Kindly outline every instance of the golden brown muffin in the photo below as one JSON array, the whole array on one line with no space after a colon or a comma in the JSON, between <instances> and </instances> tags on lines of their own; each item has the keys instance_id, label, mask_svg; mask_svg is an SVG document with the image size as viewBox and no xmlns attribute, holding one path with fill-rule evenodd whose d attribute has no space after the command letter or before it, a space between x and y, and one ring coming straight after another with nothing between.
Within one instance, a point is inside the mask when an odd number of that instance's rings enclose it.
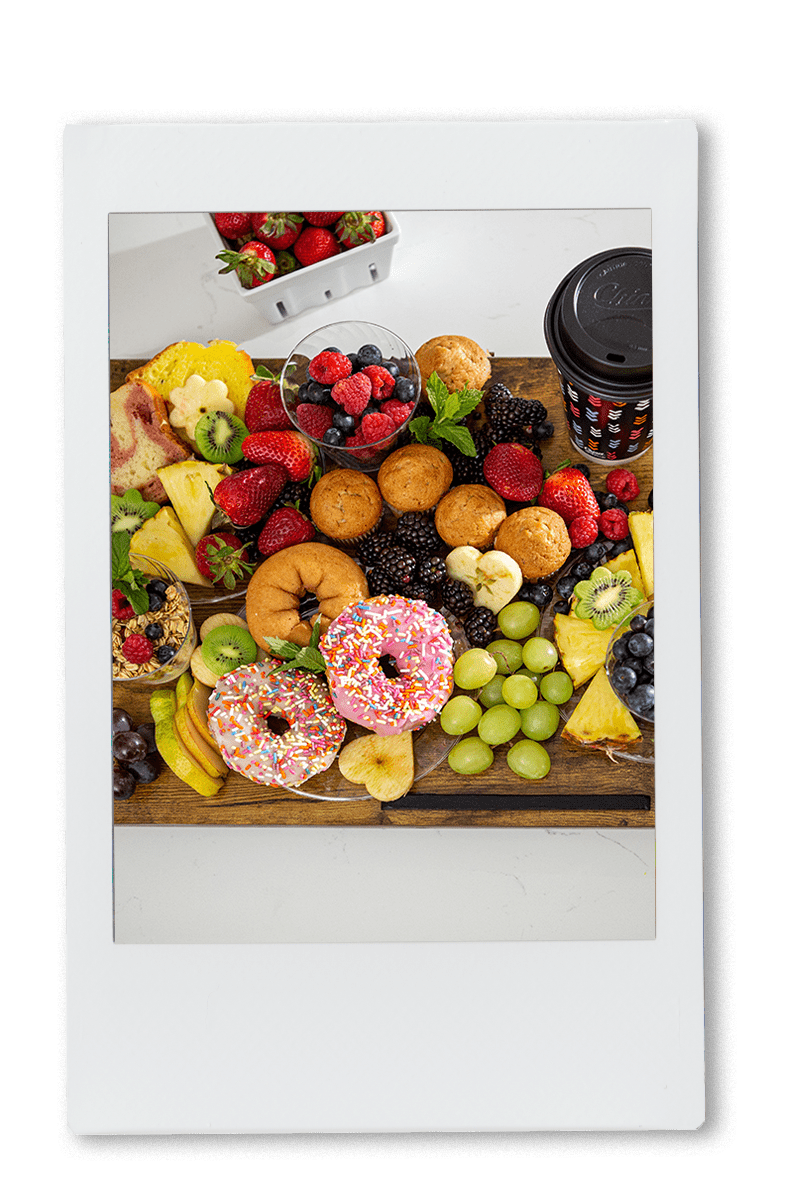
<instances>
[{"instance_id":1,"label":"golden brown muffin","mask_svg":"<svg viewBox=\"0 0 789 1200\"><path fill-rule=\"evenodd\" d=\"M498 531L495 541L495 548L508 554L518 562L525 580L536 581L550 576L562 566L571 552L571 544L565 521L553 510L537 506L520 509L505 520Z\"/></svg>"},{"instance_id":2,"label":"golden brown muffin","mask_svg":"<svg viewBox=\"0 0 789 1200\"><path fill-rule=\"evenodd\" d=\"M383 509L382 497L378 487L371 477L361 472L348 469L338 469L330 471L319 479L312 491L310 499L310 516L320 532L336 541L354 541L370 532L379 523Z\"/></svg>"},{"instance_id":3,"label":"golden brown muffin","mask_svg":"<svg viewBox=\"0 0 789 1200\"><path fill-rule=\"evenodd\" d=\"M469 545L479 549L485 549L491 545L498 530L506 518L506 508L501 498L490 488L477 484L464 484L450 490L439 503L435 515L435 526L442 539L452 547Z\"/></svg>"},{"instance_id":4,"label":"golden brown muffin","mask_svg":"<svg viewBox=\"0 0 789 1200\"><path fill-rule=\"evenodd\" d=\"M425 512L433 509L440 499L450 488L454 471L447 456L435 447L412 443L395 451L385 459L378 472L378 485L384 500L398 513L411 512Z\"/></svg>"},{"instance_id":5,"label":"golden brown muffin","mask_svg":"<svg viewBox=\"0 0 789 1200\"><path fill-rule=\"evenodd\" d=\"M319 603L322 634L326 631L331 621L348 606L368 597L369 593L364 572L350 557L340 550L321 543L314 542L290 546L272 555L259 566L250 580L246 597L246 619L250 632L259 646L268 649L267 637L282 637L304 647L308 645L312 630L310 622L300 617L299 605L306 592L314 593Z\"/></svg>"},{"instance_id":6,"label":"golden brown muffin","mask_svg":"<svg viewBox=\"0 0 789 1200\"><path fill-rule=\"evenodd\" d=\"M435 371L450 390L455 392L467 387L481 390L491 374L490 360L487 352L471 339L458 335L445 335L431 339L420 347L415 354L424 387L429 376Z\"/></svg>"}]
</instances>

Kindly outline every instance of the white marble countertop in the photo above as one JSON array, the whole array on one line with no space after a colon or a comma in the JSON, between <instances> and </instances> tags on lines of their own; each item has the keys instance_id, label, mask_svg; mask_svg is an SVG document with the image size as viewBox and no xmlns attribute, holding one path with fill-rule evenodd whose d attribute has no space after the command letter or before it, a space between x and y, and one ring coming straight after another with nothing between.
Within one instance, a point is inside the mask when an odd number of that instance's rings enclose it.
<instances>
[{"instance_id":1,"label":"white marble countertop","mask_svg":"<svg viewBox=\"0 0 789 1200\"><path fill-rule=\"evenodd\" d=\"M340 829L225 829L134 826L115 829L116 940L129 942L400 941L639 939L655 936L655 831L638 829L398 830ZM113 214L110 219L110 357L147 358L175 340L229 338L256 357L286 357L299 340L318 326L352 317L396 330L413 348L437 334L466 334L498 356L546 356L541 324L546 303L562 276L586 257L613 246L651 246L649 211L565 211L555 212L397 212L401 232L389 278L276 325L268 325L255 305L236 293L232 279L217 275L216 247L202 214ZM463 905L442 903L442 882L457 884L460 876L473 881ZM308 845L318 868L305 892L298 884L300 856ZM400 847L410 840L407 863L391 852L394 837Z\"/></svg>"}]
</instances>

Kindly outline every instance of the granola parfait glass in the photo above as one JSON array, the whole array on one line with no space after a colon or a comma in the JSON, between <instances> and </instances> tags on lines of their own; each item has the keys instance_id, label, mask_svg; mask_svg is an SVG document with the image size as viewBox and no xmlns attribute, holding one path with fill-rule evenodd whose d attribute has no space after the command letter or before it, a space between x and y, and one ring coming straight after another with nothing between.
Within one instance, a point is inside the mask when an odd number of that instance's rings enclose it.
<instances>
[{"instance_id":1,"label":"granola parfait glass","mask_svg":"<svg viewBox=\"0 0 789 1200\"><path fill-rule=\"evenodd\" d=\"M176 646L175 656L166 663L158 664L155 657L142 668L153 665L151 670L139 669L133 674L125 673L122 656L118 652L124 635L116 630L113 620L113 679L118 682L151 686L160 686L174 681L188 669L192 655L197 643L197 634L190 601L184 584L168 567L144 555L132 553L129 557L131 566L144 574L148 580L156 578L164 580L168 586L164 605L153 613L147 612L125 623L128 632L143 633L146 624L157 622L163 626L164 634L161 643Z\"/></svg>"}]
</instances>

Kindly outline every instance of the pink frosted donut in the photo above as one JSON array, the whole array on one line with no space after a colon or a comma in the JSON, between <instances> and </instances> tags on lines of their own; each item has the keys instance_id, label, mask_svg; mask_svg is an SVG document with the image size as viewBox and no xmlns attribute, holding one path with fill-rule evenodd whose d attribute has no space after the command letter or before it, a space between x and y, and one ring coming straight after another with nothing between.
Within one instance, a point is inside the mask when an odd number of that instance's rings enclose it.
<instances>
[{"instance_id":1,"label":"pink frosted donut","mask_svg":"<svg viewBox=\"0 0 789 1200\"><path fill-rule=\"evenodd\" d=\"M346 718L382 736L418 729L429 723L451 695L453 688L453 643L445 617L423 602L394 595L383 595L360 601L350 606L334 619L320 643L332 698L339 713ZM392 679L384 674L378 658L390 654L396 662L400 677Z\"/></svg>"},{"instance_id":2,"label":"pink frosted donut","mask_svg":"<svg viewBox=\"0 0 789 1200\"><path fill-rule=\"evenodd\" d=\"M302 670L273 672L273 662L263 661L244 666L220 677L209 699L207 712L210 731L224 760L230 768L259 783L267 785L296 786L330 766L341 746L346 732L345 722L333 706L326 683L316 675ZM266 719L269 714L289 721L290 729L280 736L271 731Z\"/></svg>"}]
</instances>

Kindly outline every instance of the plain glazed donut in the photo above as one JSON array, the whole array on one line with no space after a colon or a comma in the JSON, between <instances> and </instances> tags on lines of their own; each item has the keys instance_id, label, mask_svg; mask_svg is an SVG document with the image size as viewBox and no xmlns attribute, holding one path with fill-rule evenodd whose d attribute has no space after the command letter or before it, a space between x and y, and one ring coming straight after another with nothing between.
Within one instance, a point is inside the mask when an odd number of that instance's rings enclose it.
<instances>
[{"instance_id":1,"label":"plain glazed donut","mask_svg":"<svg viewBox=\"0 0 789 1200\"><path fill-rule=\"evenodd\" d=\"M231 769L258 783L273 786L297 786L330 766L341 746L346 732L345 722L334 707L325 682L313 673L301 670L273 671L274 663L269 660L242 667L220 677L209 699L207 711L209 727L223 759ZM269 714L289 721L290 729L280 736L271 731L266 719Z\"/></svg>"},{"instance_id":2,"label":"plain glazed donut","mask_svg":"<svg viewBox=\"0 0 789 1200\"><path fill-rule=\"evenodd\" d=\"M395 595L383 595L360 601L342 612L332 623L320 643L331 695L338 712L347 719L384 736L419 729L431 721L453 692L453 644L449 627L444 617L424 602ZM384 674L379 661L381 655L392 655L397 665L399 677L392 679Z\"/></svg>"},{"instance_id":3,"label":"plain glazed donut","mask_svg":"<svg viewBox=\"0 0 789 1200\"><path fill-rule=\"evenodd\" d=\"M310 622L300 617L299 603L306 593L314 593L318 601L323 632L346 607L369 595L364 571L347 555L334 547L316 542L291 546L273 554L259 566L249 582L246 598L246 619L250 632L259 646L268 649L267 637L280 637L302 646L308 646L312 628Z\"/></svg>"}]
</instances>

